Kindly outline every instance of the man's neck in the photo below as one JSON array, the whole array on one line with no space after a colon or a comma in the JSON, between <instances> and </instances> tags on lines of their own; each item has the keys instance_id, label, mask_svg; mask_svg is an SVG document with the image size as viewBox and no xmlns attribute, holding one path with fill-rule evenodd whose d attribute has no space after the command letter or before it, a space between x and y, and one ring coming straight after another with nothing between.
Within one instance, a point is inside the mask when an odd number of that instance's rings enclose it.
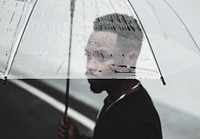
<instances>
[{"instance_id":1,"label":"man's neck","mask_svg":"<svg viewBox=\"0 0 200 139\"><path fill-rule=\"evenodd\" d=\"M111 86L106 90L108 95L108 99L109 98L111 103L118 99L120 96L126 93L131 90L134 86L138 84L139 81L135 80L127 79L122 79L124 80L119 80L115 82L116 83Z\"/></svg>"}]
</instances>

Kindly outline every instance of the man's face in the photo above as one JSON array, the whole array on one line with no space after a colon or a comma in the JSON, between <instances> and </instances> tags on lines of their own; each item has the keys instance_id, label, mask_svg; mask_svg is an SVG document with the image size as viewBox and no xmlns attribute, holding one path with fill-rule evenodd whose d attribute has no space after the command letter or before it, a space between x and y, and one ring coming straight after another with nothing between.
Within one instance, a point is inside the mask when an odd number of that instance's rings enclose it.
<instances>
[{"instance_id":1,"label":"man's face","mask_svg":"<svg viewBox=\"0 0 200 139\"><path fill-rule=\"evenodd\" d=\"M97 31L99 32L93 32L88 41L88 44L86 48L87 62L87 74L88 78L103 79L101 78L105 79L110 77L114 75L113 65L118 65L123 63L123 57L119 47L117 45L117 34L109 32L103 32Z\"/></svg>"},{"instance_id":2,"label":"man's face","mask_svg":"<svg viewBox=\"0 0 200 139\"><path fill-rule=\"evenodd\" d=\"M93 32L88 41L88 44L86 48L87 62L87 71L86 75L88 76L89 80L88 80L91 86L91 90L95 93L99 93L106 89L108 86L112 84L112 80L107 80L105 79L113 76L116 75L114 69L113 70L113 65L122 65L124 60L121 52L119 47L117 45L117 37L118 37L116 33L97 31L99 32Z\"/></svg>"}]
</instances>

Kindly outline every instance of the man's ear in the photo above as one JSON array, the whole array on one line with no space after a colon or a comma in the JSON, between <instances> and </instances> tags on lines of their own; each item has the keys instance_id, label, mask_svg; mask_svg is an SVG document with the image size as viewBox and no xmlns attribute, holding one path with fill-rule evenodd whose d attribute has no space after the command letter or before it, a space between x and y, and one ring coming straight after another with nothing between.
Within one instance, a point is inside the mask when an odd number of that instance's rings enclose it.
<instances>
[{"instance_id":1,"label":"man's ear","mask_svg":"<svg viewBox=\"0 0 200 139\"><path fill-rule=\"evenodd\" d=\"M137 57L138 57L136 53L134 52L129 52L129 54L127 56L127 66L128 66L131 67L129 66L135 67L136 65Z\"/></svg>"}]
</instances>

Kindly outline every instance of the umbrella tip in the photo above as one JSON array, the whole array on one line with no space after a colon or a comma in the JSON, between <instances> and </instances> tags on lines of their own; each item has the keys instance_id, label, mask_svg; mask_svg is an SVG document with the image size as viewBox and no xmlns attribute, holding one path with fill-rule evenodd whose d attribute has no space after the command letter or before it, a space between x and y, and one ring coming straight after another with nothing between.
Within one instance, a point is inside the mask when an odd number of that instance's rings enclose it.
<instances>
[{"instance_id":1,"label":"umbrella tip","mask_svg":"<svg viewBox=\"0 0 200 139\"><path fill-rule=\"evenodd\" d=\"M163 76L161 76L161 80L164 86L165 84L166 86L166 83Z\"/></svg>"},{"instance_id":2,"label":"umbrella tip","mask_svg":"<svg viewBox=\"0 0 200 139\"><path fill-rule=\"evenodd\" d=\"M3 86L6 85L7 81L7 76L5 76L4 79Z\"/></svg>"}]
</instances>

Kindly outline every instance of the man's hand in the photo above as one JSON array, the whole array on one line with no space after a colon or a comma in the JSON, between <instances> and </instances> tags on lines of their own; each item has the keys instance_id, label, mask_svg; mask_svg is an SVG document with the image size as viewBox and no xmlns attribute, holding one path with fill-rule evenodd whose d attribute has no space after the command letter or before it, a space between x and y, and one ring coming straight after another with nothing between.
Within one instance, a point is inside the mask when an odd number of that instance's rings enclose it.
<instances>
[{"instance_id":1,"label":"man's hand","mask_svg":"<svg viewBox=\"0 0 200 139\"><path fill-rule=\"evenodd\" d=\"M58 136L62 139L78 139L80 138L80 134L76 126L69 117L65 117L67 118L63 118L63 119L59 121L58 133L57 131Z\"/></svg>"}]
</instances>

